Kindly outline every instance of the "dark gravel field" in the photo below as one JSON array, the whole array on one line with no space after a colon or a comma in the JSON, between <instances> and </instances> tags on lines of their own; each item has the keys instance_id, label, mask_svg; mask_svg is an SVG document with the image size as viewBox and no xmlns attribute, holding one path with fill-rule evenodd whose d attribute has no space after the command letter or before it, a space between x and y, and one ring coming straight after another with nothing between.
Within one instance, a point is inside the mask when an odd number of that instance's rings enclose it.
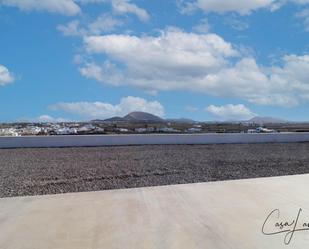
<instances>
[{"instance_id":1,"label":"dark gravel field","mask_svg":"<svg viewBox=\"0 0 309 249\"><path fill-rule=\"evenodd\" d=\"M57 148L25 149L0 149L0 197L49 194L71 192L92 191L110 189L188 183L236 179L287 175L309 173L309 143L297 143L295 144L275 144L192 145L179 145L135 146L88 148Z\"/></svg>"}]
</instances>

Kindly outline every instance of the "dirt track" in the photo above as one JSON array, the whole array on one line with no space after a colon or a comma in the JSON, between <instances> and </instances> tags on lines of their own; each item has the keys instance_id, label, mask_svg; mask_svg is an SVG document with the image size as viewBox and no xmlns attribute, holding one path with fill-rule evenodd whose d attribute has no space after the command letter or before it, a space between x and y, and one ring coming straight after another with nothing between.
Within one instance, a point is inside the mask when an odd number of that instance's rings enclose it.
<instances>
[{"instance_id":1,"label":"dirt track","mask_svg":"<svg viewBox=\"0 0 309 249\"><path fill-rule=\"evenodd\" d=\"M274 144L226 145L180 145L132 146L91 148L15 149L0 149L0 197L47 194L70 192L92 191L108 189L123 188L199 182L260 177L309 173L309 143L300 143L296 144Z\"/></svg>"}]
</instances>

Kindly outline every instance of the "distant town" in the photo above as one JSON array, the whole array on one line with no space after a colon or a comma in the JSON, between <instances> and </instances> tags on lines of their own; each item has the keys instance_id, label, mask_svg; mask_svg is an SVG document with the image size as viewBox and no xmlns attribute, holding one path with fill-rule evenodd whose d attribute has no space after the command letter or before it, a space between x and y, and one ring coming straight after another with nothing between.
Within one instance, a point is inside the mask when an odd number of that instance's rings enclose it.
<instances>
[{"instance_id":1,"label":"distant town","mask_svg":"<svg viewBox=\"0 0 309 249\"><path fill-rule=\"evenodd\" d=\"M149 113L141 112L133 112L123 117L115 117L103 120L93 120L86 122L69 122L51 123L47 122L43 123L31 122L27 123L4 123L0 124L0 136L31 136L76 135L121 134L135 134L168 133L177 133L181 134L186 133L266 133L289 132L309 132L309 122L289 122L267 117L257 117L247 121L235 122L236 121L224 122L202 122L186 119L163 119Z\"/></svg>"}]
</instances>

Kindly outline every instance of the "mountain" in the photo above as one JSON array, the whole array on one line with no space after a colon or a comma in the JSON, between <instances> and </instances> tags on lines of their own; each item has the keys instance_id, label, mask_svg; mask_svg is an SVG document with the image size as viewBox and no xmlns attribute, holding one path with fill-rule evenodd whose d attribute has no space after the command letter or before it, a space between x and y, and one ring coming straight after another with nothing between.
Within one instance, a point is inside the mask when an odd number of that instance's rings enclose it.
<instances>
[{"instance_id":1,"label":"mountain","mask_svg":"<svg viewBox=\"0 0 309 249\"><path fill-rule=\"evenodd\" d=\"M122 118L126 121L131 122L165 122L165 120L159 117L149 113L143 112L132 112L130 113L124 117Z\"/></svg>"},{"instance_id":2,"label":"mountain","mask_svg":"<svg viewBox=\"0 0 309 249\"><path fill-rule=\"evenodd\" d=\"M106 122L122 122L127 121L122 117L115 116L117 117L113 117L108 119L103 120Z\"/></svg>"},{"instance_id":3,"label":"mountain","mask_svg":"<svg viewBox=\"0 0 309 249\"><path fill-rule=\"evenodd\" d=\"M91 120L90 122L94 123L109 122L117 122L126 121L121 117L112 117L112 118L101 120L103 119L99 119Z\"/></svg>"},{"instance_id":4,"label":"mountain","mask_svg":"<svg viewBox=\"0 0 309 249\"><path fill-rule=\"evenodd\" d=\"M199 123L196 121L191 119L183 118L179 118L177 119L166 119L167 122L180 123L190 124Z\"/></svg>"},{"instance_id":5,"label":"mountain","mask_svg":"<svg viewBox=\"0 0 309 249\"><path fill-rule=\"evenodd\" d=\"M149 113L143 112L132 112L123 117L116 116L114 117L102 120L100 119L91 120L91 122L95 123L108 122L115 122L113 123L122 122L142 122L155 123L159 123L166 122L165 120L159 117Z\"/></svg>"},{"instance_id":6,"label":"mountain","mask_svg":"<svg viewBox=\"0 0 309 249\"><path fill-rule=\"evenodd\" d=\"M258 117L255 117L245 122L252 123L257 123L259 124L270 123L268 124L273 123L285 123L288 121L272 117L262 117L256 116Z\"/></svg>"}]
</instances>

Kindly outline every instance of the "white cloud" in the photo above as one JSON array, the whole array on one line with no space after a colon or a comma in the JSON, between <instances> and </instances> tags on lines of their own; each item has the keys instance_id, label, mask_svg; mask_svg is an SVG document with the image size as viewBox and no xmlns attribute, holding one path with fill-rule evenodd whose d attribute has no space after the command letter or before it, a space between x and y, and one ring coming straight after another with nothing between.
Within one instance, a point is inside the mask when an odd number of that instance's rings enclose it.
<instances>
[{"instance_id":1,"label":"white cloud","mask_svg":"<svg viewBox=\"0 0 309 249\"><path fill-rule=\"evenodd\" d=\"M221 120L247 120L252 118L256 116L256 114L254 113L249 109L245 106L241 104L235 105L231 104L227 104L229 105L219 106L211 105L206 108L206 111L210 113Z\"/></svg>"},{"instance_id":2,"label":"white cloud","mask_svg":"<svg viewBox=\"0 0 309 249\"><path fill-rule=\"evenodd\" d=\"M309 8L306 8L301 11L296 13L296 17L304 20L303 21L303 22L305 29L306 32L309 32Z\"/></svg>"},{"instance_id":3,"label":"white cloud","mask_svg":"<svg viewBox=\"0 0 309 249\"><path fill-rule=\"evenodd\" d=\"M0 64L0 86L2 86L13 82L14 81L14 77L9 71L6 67Z\"/></svg>"},{"instance_id":4,"label":"white cloud","mask_svg":"<svg viewBox=\"0 0 309 249\"><path fill-rule=\"evenodd\" d=\"M142 98L129 96L128 97L122 98L119 104L115 105L109 103L99 102L83 102L63 103L59 103L52 106L51 107L52 110L60 110L86 118L94 119L95 118L108 118L114 116L123 116L131 112L135 111L139 111L148 112L161 117L165 115L164 107L160 103L156 101L148 101Z\"/></svg>"},{"instance_id":5,"label":"white cloud","mask_svg":"<svg viewBox=\"0 0 309 249\"><path fill-rule=\"evenodd\" d=\"M253 57L241 56L241 52L219 36L211 33L203 34L186 33L175 29L163 30L160 36L144 36L140 37L125 35L90 36L85 38L85 46L89 54L101 54L108 57L108 61L101 65L93 61L80 67L81 74L89 78L93 78L101 82L118 86L128 84L142 89L146 91L167 91L178 90L193 91L221 97L234 97L261 105L295 106L301 103L309 101L309 77L307 73L309 69L309 55L300 56L294 55L288 55L282 58L278 66L266 67L258 65Z\"/></svg>"},{"instance_id":6,"label":"white cloud","mask_svg":"<svg viewBox=\"0 0 309 249\"><path fill-rule=\"evenodd\" d=\"M304 70L308 70L309 64L309 56L299 56L292 55L283 57L282 62L283 66L281 67L276 66L268 68L264 68L257 65L256 61L252 58L243 58L232 67L223 69L215 74L210 74L206 76L205 81L207 84L205 86L208 92L218 96L227 96L238 97L253 103L261 105L274 105L291 107L299 104L300 102L307 101L304 96L304 93L309 93L309 76L306 75Z\"/></svg>"},{"instance_id":7,"label":"white cloud","mask_svg":"<svg viewBox=\"0 0 309 249\"><path fill-rule=\"evenodd\" d=\"M249 24L249 23L241 19L235 15L230 15L224 19L224 24L225 24L236 30L241 31L248 29L250 25Z\"/></svg>"},{"instance_id":8,"label":"white cloud","mask_svg":"<svg viewBox=\"0 0 309 249\"><path fill-rule=\"evenodd\" d=\"M226 42L220 37L214 34L199 35L192 33L186 33L179 30L170 30L162 32L160 36L156 37L145 36L141 37L122 35L90 36L85 38L85 45L88 52L108 55L110 58L118 63L122 63L128 68L123 77L133 85L144 86L150 90L167 90L171 87L171 83L166 85L163 81L168 80L180 81L171 88L182 88L182 82L184 78L188 79L202 76L207 72L214 72L224 65L228 63L227 58L238 56L238 52L233 48L231 44ZM118 83L124 83L121 76ZM151 86L147 82L152 82ZM113 66L114 72L117 71Z\"/></svg>"},{"instance_id":9,"label":"white cloud","mask_svg":"<svg viewBox=\"0 0 309 249\"><path fill-rule=\"evenodd\" d=\"M200 9L206 12L214 12L221 13L232 12L236 12L242 15L247 15L251 13L253 11L258 9L267 7L270 8L277 1L275 0L228 0L230 1L222 0L198 0L190 1L182 0L182 11L185 12L191 11L194 9Z\"/></svg>"},{"instance_id":10,"label":"white cloud","mask_svg":"<svg viewBox=\"0 0 309 249\"><path fill-rule=\"evenodd\" d=\"M193 29L194 31L200 33L208 33L210 30L210 25L207 18L202 19L195 27L194 25Z\"/></svg>"},{"instance_id":11,"label":"white cloud","mask_svg":"<svg viewBox=\"0 0 309 249\"><path fill-rule=\"evenodd\" d=\"M71 21L65 25L58 25L56 29L63 33L64 36L78 36L82 35L87 31L80 27L80 22L78 20L75 20Z\"/></svg>"},{"instance_id":12,"label":"white cloud","mask_svg":"<svg viewBox=\"0 0 309 249\"><path fill-rule=\"evenodd\" d=\"M45 11L71 16L76 15L81 12L81 10L79 6L73 1L75 0L0 0L0 5L8 6L12 7L16 7L24 11L36 10L39 11Z\"/></svg>"},{"instance_id":13,"label":"white cloud","mask_svg":"<svg viewBox=\"0 0 309 249\"><path fill-rule=\"evenodd\" d=\"M82 67L79 68L80 73L85 77L90 79L94 79L100 82L107 82L112 85L117 86L121 85L124 79L124 75L120 72L115 65L108 61L106 61L100 66L98 65L93 62L91 63L87 63Z\"/></svg>"},{"instance_id":14,"label":"white cloud","mask_svg":"<svg viewBox=\"0 0 309 249\"><path fill-rule=\"evenodd\" d=\"M100 16L94 21L88 27L90 33L93 34L97 35L102 33L103 32L111 31L115 29L117 27L123 25L123 22L115 18L108 14L104 14Z\"/></svg>"},{"instance_id":15,"label":"white cloud","mask_svg":"<svg viewBox=\"0 0 309 249\"><path fill-rule=\"evenodd\" d=\"M111 1L113 9L116 13L123 14L133 14L137 16L141 21L148 21L150 18L150 16L147 11L130 2L129 0L113 0Z\"/></svg>"},{"instance_id":16,"label":"white cloud","mask_svg":"<svg viewBox=\"0 0 309 249\"><path fill-rule=\"evenodd\" d=\"M102 81L104 80L103 69L99 66L93 63L88 63L83 67L79 69L80 73L85 77L88 78L92 78L98 81Z\"/></svg>"},{"instance_id":17,"label":"white cloud","mask_svg":"<svg viewBox=\"0 0 309 249\"><path fill-rule=\"evenodd\" d=\"M75 0L83 4L93 4L106 3L110 3L114 12L117 14L123 15L130 14L136 15L141 21L145 22L149 20L150 18L150 14L144 9L134 4L129 0Z\"/></svg>"},{"instance_id":18,"label":"white cloud","mask_svg":"<svg viewBox=\"0 0 309 249\"><path fill-rule=\"evenodd\" d=\"M104 14L98 17L92 22L86 25L81 25L80 21L76 20L71 21L68 23L64 25L58 25L56 28L66 36L78 36L95 35L99 35L103 33L112 31L117 27L118 27L124 24L121 20L117 19L112 16L108 14Z\"/></svg>"},{"instance_id":19,"label":"white cloud","mask_svg":"<svg viewBox=\"0 0 309 249\"><path fill-rule=\"evenodd\" d=\"M178 0L178 4L182 13L190 13L197 9L199 9L205 12L215 12L221 14L229 12L233 12L237 13L241 15L248 15L255 11L260 9L265 8L269 9L270 11L274 11L280 8L285 4L290 2L295 4L302 5L308 4L309 0L227 0L188 0Z\"/></svg>"}]
</instances>

